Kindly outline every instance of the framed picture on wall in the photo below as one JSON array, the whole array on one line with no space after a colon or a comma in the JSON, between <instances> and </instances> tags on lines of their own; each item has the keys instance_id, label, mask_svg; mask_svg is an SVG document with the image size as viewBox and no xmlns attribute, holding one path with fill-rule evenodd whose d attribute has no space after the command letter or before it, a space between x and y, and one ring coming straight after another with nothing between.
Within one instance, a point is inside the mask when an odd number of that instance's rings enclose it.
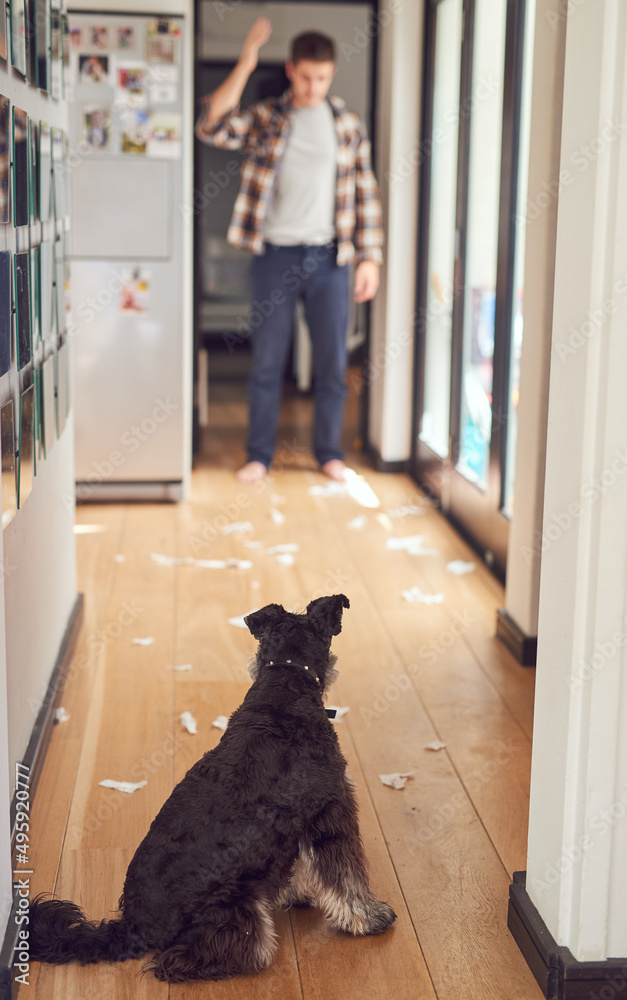
<instances>
[{"instance_id":1,"label":"framed picture on wall","mask_svg":"<svg viewBox=\"0 0 627 1000\"><path fill-rule=\"evenodd\" d=\"M32 225L39 219L38 210L39 194L37 152L38 147L37 134L37 126L34 120L29 117L28 122L28 167L29 189L29 210L30 224Z\"/></svg>"},{"instance_id":2,"label":"framed picture on wall","mask_svg":"<svg viewBox=\"0 0 627 1000\"><path fill-rule=\"evenodd\" d=\"M10 146L10 103L8 98L0 94L0 223L7 223L9 219L9 189L11 153Z\"/></svg>"},{"instance_id":3,"label":"framed picture on wall","mask_svg":"<svg viewBox=\"0 0 627 1000\"><path fill-rule=\"evenodd\" d=\"M37 55L37 31L36 8L36 0L25 0L26 20L26 47L27 69L27 78L29 82L36 86L38 78Z\"/></svg>"},{"instance_id":4,"label":"framed picture on wall","mask_svg":"<svg viewBox=\"0 0 627 1000\"><path fill-rule=\"evenodd\" d=\"M31 302L31 336L33 347L33 351L35 354L41 341L40 303L39 276L39 256L38 247L30 249L30 280Z\"/></svg>"},{"instance_id":5,"label":"framed picture on wall","mask_svg":"<svg viewBox=\"0 0 627 1000\"><path fill-rule=\"evenodd\" d=\"M40 120L39 127L38 169L39 191L39 217L42 222L50 219L51 211L52 152L50 126Z\"/></svg>"},{"instance_id":6,"label":"framed picture on wall","mask_svg":"<svg viewBox=\"0 0 627 1000\"><path fill-rule=\"evenodd\" d=\"M61 15L59 10L53 5L51 12L51 49L50 56L51 60L50 71L50 92L52 97L57 100L61 98L62 94L61 25Z\"/></svg>"},{"instance_id":7,"label":"framed picture on wall","mask_svg":"<svg viewBox=\"0 0 627 1000\"><path fill-rule=\"evenodd\" d=\"M8 372L11 367L12 318L11 311L11 251L2 251L0 255L0 377Z\"/></svg>"},{"instance_id":8,"label":"framed picture on wall","mask_svg":"<svg viewBox=\"0 0 627 1000\"><path fill-rule=\"evenodd\" d=\"M35 418L35 385L31 384L20 396L19 442L18 469L18 508L22 507L32 490L34 474L34 459L35 455L34 440Z\"/></svg>"},{"instance_id":9,"label":"framed picture on wall","mask_svg":"<svg viewBox=\"0 0 627 1000\"><path fill-rule=\"evenodd\" d=\"M32 359L31 312L29 269L29 251L14 255L14 281L15 291L16 325L17 357L19 370L25 367Z\"/></svg>"},{"instance_id":10,"label":"framed picture on wall","mask_svg":"<svg viewBox=\"0 0 627 1000\"><path fill-rule=\"evenodd\" d=\"M46 241L39 246L39 273L40 307L41 339L46 343L50 341L56 335L56 324L54 290L55 263L54 258L54 244Z\"/></svg>"},{"instance_id":11,"label":"framed picture on wall","mask_svg":"<svg viewBox=\"0 0 627 1000\"><path fill-rule=\"evenodd\" d=\"M28 122L26 112L14 106L13 107L13 199L14 217L13 222L15 227L25 226L29 224L30 219L29 210L29 183L28 160Z\"/></svg>"},{"instance_id":12,"label":"framed picture on wall","mask_svg":"<svg viewBox=\"0 0 627 1000\"><path fill-rule=\"evenodd\" d=\"M13 410L13 401L9 400L0 410L0 433L1 467L2 507L2 522L3 530L13 518L17 511L17 490L14 423Z\"/></svg>"},{"instance_id":13,"label":"framed picture on wall","mask_svg":"<svg viewBox=\"0 0 627 1000\"><path fill-rule=\"evenodd\" d=\"M43 369L43 413L45 457L49 456L56 440L56 412L55 389L55 374L56 356L52 355L44 362Z\"/></svg>"},{"instance_id":14,"label":"framed picture on wall","mask_svg":"<svg viewBox=\"0 0 627 1000\"><path fill-rule=\"evenodd\" d=\"M6 20L6 8L4 3L0 3L0 59L7 61L8 53L7 25Z\"/></svg>"},{"instance_id":15,"label":"framed picture on wall","mask_svg":"<svg viewBox=\"0 0 627 1000\"><path fill-rule=\"evenodd\" d=\"M52 153L53 183L54 207L54 216L57 221L64 219L67 212L67 208L65 204L64 150L64 142L63 131L59 128L52 127L51 131Z\"/></svg>"},{"instance_id":16,"label":"framed picture on wall","mask_svg":"<svg viewBox=\"0 0 627 1000\"><path fill-rule=\"evenodd\" d=\"M35 0L35 15L37 27L36 42L37 66L37 84L40 89L47 92L50 88L50 61L49 57L50 47L50 0Z\"/></svg>"},{"instance_id":17,"label":"framed picture on wall","mask_svg":"<svg viewBox=\"0 0 627 1000\"><path fill-rule=\"evenodd\" d=\"M21 74L26 77L27 68L26 49L26 13L25 0L11 0L10 10L11 26L11 60L14 68Z\"/></svg>"}]
</instances>

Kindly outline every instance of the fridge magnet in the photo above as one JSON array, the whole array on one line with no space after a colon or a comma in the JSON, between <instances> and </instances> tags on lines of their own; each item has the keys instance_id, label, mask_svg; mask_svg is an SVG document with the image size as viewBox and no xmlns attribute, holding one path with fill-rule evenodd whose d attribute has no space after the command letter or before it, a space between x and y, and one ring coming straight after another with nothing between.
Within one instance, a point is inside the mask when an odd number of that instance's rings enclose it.
<instances>
[{"instance_id":1,"label":"fridge magnet","mask_svg":"<svg viewBox=\"0 0 627 1000\"><path fill-rule=\"evenodd\" d=\"M116 45L116 49L121 52L126 51L133 51L135 48L135 28L131 25L118 25L115 33Z\"/></svg>"},{"instance_id":2,"label":"fridge magnet","mask_svg":"<svg viewBox=\"0 0 627 1000\"><path fill-rule=\"evenodd\" d=\"M147 32L149 37L156 35L163 36L179 37L181 33L180 21L176 19L166 18L159 18L148 23Z\"/></svg>"},{"instance_id":3,"label":"fridge magnet","mask_svg":"<svg viewBox=\"0 0 627 1000\"><path fill-rule=\"evenodd\" d=\"M107 26L93 25L88 28L88 44L94 48L103 51L109 49L109 29Z\"/></svg>"},{"instance_id":4,"label":"fridge magnet","mask_svg":"<svg viewBox=\"0 0 627 1000\"><path fill-rule=\"evenodd\" d=\"M0 223L7 223L9 219L9 189L10 167L10 103L8 98L0 95Z\"/></svg>"},{"instance_id":5,"label":"fridge magnet","mask_svg":"<svg viewBox=\"0 0 627 1000\"><path fill-rule=\"evenodd\" d=\"M147 102L146 81L146 68L144 64L138 63L118 63L117 72L117 82L116 103L130 107L141 108L145 107Z\"/></svg>"},{"instance_id":6,"label":"fridge magnet","mask_svg":"<svg viewBox=\"0 0 627 1000\"><path fill-rule=\"evenodd\" d=\"M82 118L83 138L91 150L105 152L111 149L111 107L107 105L85 105L82 112Z\"/></svg>"},{"instance_id":7,"label":"fridge magnet","mask_svg":"<svg viewBox=\"0 0 627 1000\"><path fill-rule=\"evenodd\" d=\"M123 286L120 295L120 313L146 314L150 291L150 273L139 266L134 268L122 271Z\"/></svg>"},{"instance_id":8,"label":"fridge magnet","mask_svg":"<svg viewBox=\"0 0 627 1000\"><path fill-rule=\"evenodd\" d=\"M14 427L13 412L13 401L9 400L0 410L1 471L2 497L2 523L3 529L12 520L17 511L17 492Z\"/></svg>"},{"instance_id":9,"label":"fridge magnet","mask_svg":"<svg viewBox=\"0 0 627 1000\"><path fill-rule=\"evenodd\" d=\"M145 110L130 108L126 108L120 116L120 147L122 153L137 154L146 154L148 131L148 116Z\"/></svg>"},{"instance_id":10,"label":"fridge magnet","mask_svg":"<svg viewBox=\"0 0 627 1000\"><path fill-rule=\"evenodd\" d=\"M34 474L34 438L35 416L35 385L31 384L20 396L19 446L18 467L18 507L22 508L32 489Z\"/></svg>"},{"instance_id":11,"label":"fridge magnet","mask_svg":"<svg viewBox=\"0 0 627 1000\"><path fill-rule=\"evenodd\" d=\"M149 63L171 64L175 62L175 37L171 35L147 35L147 59Z\"/></svg>"},{"instance_id":12,"label":"fridge magnet","mask_svg":"<svg viewBox=\"0 0 627 1000\"><path fill-rule=\"evenodd\" d=\"M151 84L177 84L179 75L178 72L178 66L174 65L161 64L159 65L155 64L150 66L150 80Z\"/></svg>"},{"instance_id":13,"label":"fridge magnet","mask_svg":"<svg viewBox=\"0 0 627 1000\"><path fill-rule=\"evenodd\" d=\"M147 151L149 156L161 158L176 159L181 158L181 115L177 113L167 112L152 113L149 120L149 127Z\"/></svg>"},{"instance_id":14,"label":"fridge magnet","mask_svg":"<svg viewBox=\"0 0 627 1000\"><path fill-rule=\"evenodd\" d=\"M8 372L11 367L11 336L12 332L11 311L11 251L0 252L0 377Z\"/></svg>"},{"instance_id":15,"label":"fridge magnet","mask_svg":"<svg viewBox=\"0 0 627 1000\"><path fill-rule=\"evenodd\" d=\"M177 86L169 84L157 84L149 88L149 95L150 103L154 105L167 104L175 103L177 98Z\"/></svg>"},{"instance_id":16,"label":"fridge magnet","mask_svg":"<svg viewBox=\"0 0 627 1000\"><path fill-rule=\"evenodd\" d=\"M83 46L83 30L81 25L70 23L69 33L70 35L70 40L72 49L77 49Z\"/></svg>"},{"instance_id":17,"label":"fridge magnet","mask_svg":"<svg viewBox=\"0 0 627 1000\"><path fill-rule=\"evenodd\" d=\"M79 75L81 83L89 83L110 85L109 68L109 56L84 55L79 55Z\"/></svg>"}]
</instances>

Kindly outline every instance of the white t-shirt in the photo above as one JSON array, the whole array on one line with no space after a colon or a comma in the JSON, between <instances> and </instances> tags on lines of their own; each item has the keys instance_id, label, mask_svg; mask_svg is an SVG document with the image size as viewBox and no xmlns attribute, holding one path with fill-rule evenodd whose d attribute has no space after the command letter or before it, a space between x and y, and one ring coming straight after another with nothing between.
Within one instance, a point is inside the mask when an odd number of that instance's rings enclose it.
<instances>
[{"instance_id":1,"label":"white t-shirt","mask_svg":"<svg viewBox=\"0 0 627 1000\"><path fill-rule=\"evenodd\" d=\"M329 242L335 237L335 199L337 148L337 140L333 112L328 102L324 99L318 107L293 109L290 130L269 203L264 230L264 240L282 246L301 244L321 245Z\"/></svg>"}]
</instances>

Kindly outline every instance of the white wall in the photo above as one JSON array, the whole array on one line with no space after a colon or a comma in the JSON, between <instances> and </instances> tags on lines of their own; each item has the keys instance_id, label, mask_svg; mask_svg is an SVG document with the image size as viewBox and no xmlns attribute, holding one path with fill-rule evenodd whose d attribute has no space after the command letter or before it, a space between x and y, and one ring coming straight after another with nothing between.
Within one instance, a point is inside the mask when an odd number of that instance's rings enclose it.
<instances>
[{"instance_id":1,"label":"white wall","mask_svg":"<svg viewBox=\"0 0 627 1000\"><path fill-rule=\"evenodd\" d=\"M385 0L380 9L379 59L377 93L377 152L375 168L381 189L386 243L381 287L372 305L371 316L369 438L384 462L394 462L408 459L411 451L414 322L418 211L418 170L416 166L419 147L424 9L423 0L408 5L396 0Z\"/></svg>"},{"instance_id":2,"label":"white wall","mask_svg":"<svg viewBox=\"0 0 627 1000\"><path fill-rule=\"evenodd\" d=\"M9 841L9 804L15 776L15 763L24 755L42 696L45 692L76 595L73 513L61 500L61 494L73 494L72 413L61 438L54 446L46 461L39 466L32 490L23 507L4 530L1 549L3 557L2 618L4 625L0 647L0 842L0 921L6 922L7 878L10 874ZM28 84L5 63L0 63L0 92L35 120L67 129L66 106ZM0 406L13 398L14 414L18 413L19 383L14 359L12 371L0 379ZM16 231L11 223L0 226L0 250L16 251ZM32 244L39 242L40 232L38 223L30 234ZM45 225L45 238L52 238L52 222ZM22 239L19 250L29 249Z\"/></svg>"}]
</instances>

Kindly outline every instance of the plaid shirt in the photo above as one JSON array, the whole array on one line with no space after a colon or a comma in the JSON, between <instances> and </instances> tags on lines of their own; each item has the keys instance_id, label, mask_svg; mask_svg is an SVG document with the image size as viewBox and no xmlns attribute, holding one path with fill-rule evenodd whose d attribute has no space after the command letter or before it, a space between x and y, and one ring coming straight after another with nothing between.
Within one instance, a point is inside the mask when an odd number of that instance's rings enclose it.
<instances>
[{"instance_id":1,"label":"plaid shirt","mask_svg":"<svg viewBox=\"0 0 627 1000\"><path fill-rule=\"evenodd\" d=\"M241 173L241 182L227 236L231 244L258 254L263 253L264 239L263 230L274 182L289 135L291 107L291 90L278 97L259 102L244 110L234 109L212 125L205 124L208 111L202 113L196 124L196 135L202 141L221 148L243 151L244 157ZM337 137L337 166L335 196L335 224L338 243L337 264L343 265L352 261L372 260L381 264L383 237L381 209L377 185L371 166L370 145L365 128L357 115L347 110L344 101L332 96L328 99L334 118Z\"/></svg>"}]
</instances>

